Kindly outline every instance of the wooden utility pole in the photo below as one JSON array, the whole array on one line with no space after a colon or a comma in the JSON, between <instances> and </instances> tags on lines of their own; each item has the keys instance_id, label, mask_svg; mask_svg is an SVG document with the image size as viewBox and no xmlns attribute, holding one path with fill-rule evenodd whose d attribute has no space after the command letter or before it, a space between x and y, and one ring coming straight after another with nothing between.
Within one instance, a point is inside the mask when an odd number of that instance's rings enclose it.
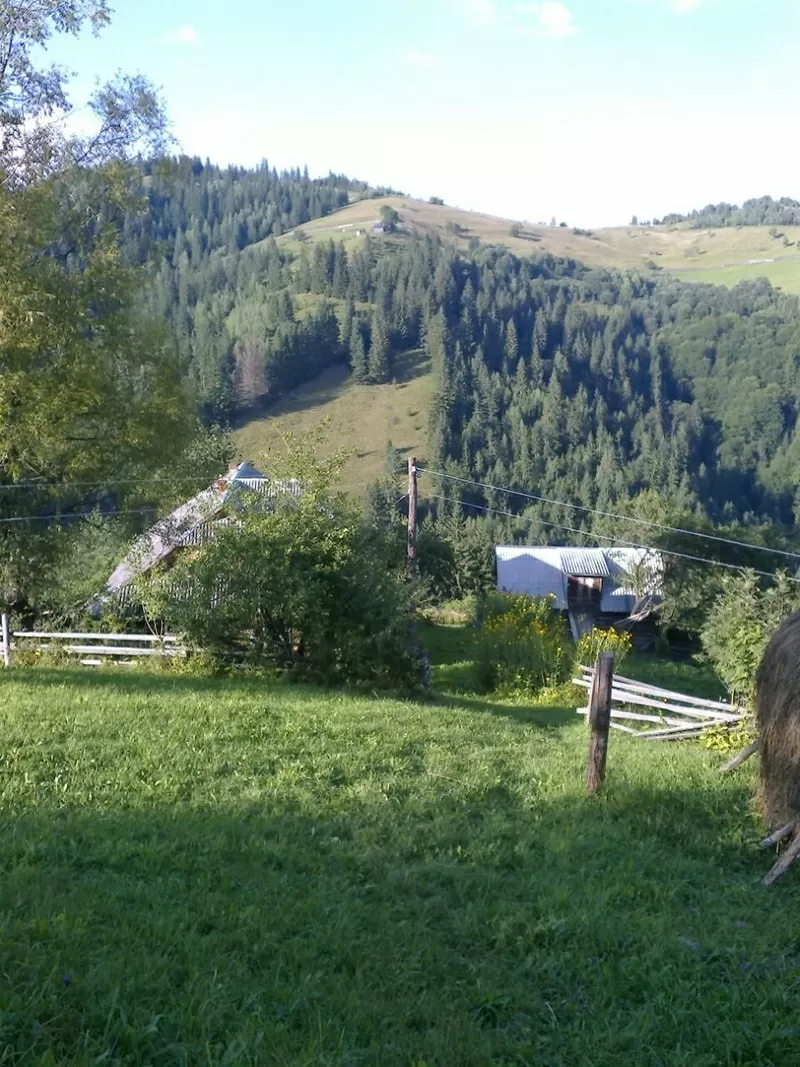
<instances>
[{"instance_id":1,"label":"wooden utility pole","mask_svg":"<svg viewBox=\"0 0 800 1067\"><path fill-rule=\"evenodd\" d=\"M417 477L416 458L411 458L408 462L408 474L409 478L408 493L408 536L407 559L407 574L409 578L415 577L416 571L416 549L417 527L417 504L418 500Z\"/></svg>"},{"instance_id":2,"label":"wooden utility pole","mask_svg":"<svg viewBox=\"0 0 800 1067\"><path fill-rule=\"evenodd\" d=\"M4 611L0 617L0 640L2 641L3 653L3 661L5 669L10 667L10 630L8 616Z\"/></svg>"},{"instance_id":3,"label":"wooden utility pole","mask_svg":"<svg viewBox=\"0 0 800 1067\"><path fill-rule=\"evenodd\" d=\"M591 795L596 794L602 787L604 781L611 714L611 707L614 667L614 655L610 653L601 653L597 659L590 696L589 713L590 737L587 776L587 792Z\"/></svg>"}]
</instances>

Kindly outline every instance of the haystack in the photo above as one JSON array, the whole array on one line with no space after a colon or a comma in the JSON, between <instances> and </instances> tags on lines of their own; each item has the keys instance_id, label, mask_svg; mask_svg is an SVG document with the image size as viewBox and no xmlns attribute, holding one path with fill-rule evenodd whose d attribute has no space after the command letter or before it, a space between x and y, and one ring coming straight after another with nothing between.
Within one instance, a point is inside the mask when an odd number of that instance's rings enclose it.
<instances>
[{"instance_id":1,"label":"haystack","mask_svg":"<svg viewBox=\"0 0 800 1067\"><path fill-rule=\"evenodd\" d=\"M768 885L782 875L800 852L800 710L800 610L785 619L769 642L756 676L755 705L759 738L761 783L759 802L766 823L772 832L762 845L772 845L793 834L793 838L786 852L765 879Z\"/></svg>"},{"instance_id":2,"label":"haystack","mask_svg":"<svg viewBox=\"0 0 800 1067\"><path fill-rule=\"evenodd\" d=\"M800 610L786 618L770 640L756 676L756 720L760 739L761 773L760 807L770 830L800 820Z\"/></svg>"}]
</instances>

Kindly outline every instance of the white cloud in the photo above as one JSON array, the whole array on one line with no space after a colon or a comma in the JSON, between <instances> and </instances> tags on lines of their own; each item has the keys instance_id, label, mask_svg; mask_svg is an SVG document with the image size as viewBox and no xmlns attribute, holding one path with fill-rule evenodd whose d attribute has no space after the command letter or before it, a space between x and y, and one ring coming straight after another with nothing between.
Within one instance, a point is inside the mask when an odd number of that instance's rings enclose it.
<instances>
[{"instance_id":1,"label":"white cloud","mask_svg":"<svg viewBox=\"0 0 800 1067\"><path fill-rule=\"evenodd\" d=\"M517 4L517 11L523 15L533 15L538 24L532 31L526 24L519 27L524 32L551 38L563 38L577 32L573 14L567 6L559 0L543 0L545 2Z\"/></svg>"},{"instance_id":2,"label":"white cloud","mask_svg":"<svg viewBox=\"0 0 800 1067\"><path fill-rule=\"evenodd\" d=\"M168 43L173 43L194 45L199 44L199 37L195 29L189 25L185 25L179 29L166 35L164 39Z\"/></svg>"},{"instance_id":3,"label":"white cloud","mask_svg":"<svg viewBox=\"0 0 800 1067\"><path fill-rule=\"evenodd\" d=\"M430 54L412 50L407 53L406 58L409 63L416 65L430 65L436 62L436 56Z\"/></svg>"},{"instance_id":4,"label":"white cloud","mask_svg":"<svg viewBox=\"0 0 800 1067\"><path fill-rule=\"evenodd\" d=\"M493 0L467 0L466 7L467 16L473 24L477 26L490 27L495 25L502 19Z\"/></svg>"}]
</instances>

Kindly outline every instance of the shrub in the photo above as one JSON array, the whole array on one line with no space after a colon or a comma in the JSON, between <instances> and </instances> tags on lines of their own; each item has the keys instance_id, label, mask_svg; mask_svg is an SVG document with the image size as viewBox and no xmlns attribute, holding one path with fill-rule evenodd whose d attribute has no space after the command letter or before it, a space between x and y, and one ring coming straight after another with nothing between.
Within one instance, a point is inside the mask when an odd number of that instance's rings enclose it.
<instances>
[{"instance_id":1,"label":"shrub","mask_svg":"<svg viewBox=\"0 0 800 1067\"><path fill-rule=\"evenodd\" d=\"M569 634L564 619L552 609L551 599L515 595L493 594L483 602L479 616L478 659L479 681L483 688L513 694L535 695L544 689L555 689L569 678L572 659Z\"/></svg>"},{"instance_id":2,"label":"shrub","mask_svg":"<svg viewBox=\"0 0 800 1067\"><path fill-rule=\"evenodd\" d=\"M723 724L716 725L705 730L699 740L700 745L710 750L726 754L732 754L740 751L755 740L757 736L753 719L747 719L741 723L731 726Z\"/></svg>"},{"instance_id":3,"label":"shrub","mask_svg":"<svg viewBox=\"0 0 800 1067\"><path fill-rule=\"evenodd\" d=\"M632 650L633 645L630 633L610 628L606 630L594 628L589 632L584 634L579 638L576 648L576 663L591 667L595 665L598 656L602 653L613 653L615 658L615 670L617 670Z\"/></svg>"},{"instance_id":4,"label":"shrub","mask_svg":"<svg viewBox=\"0 0 800 1067\"><path fill-rule=\"evenodd\" d=\"M704 651L734 700L750 708L753 702L755 674L767 645L783 618L800 606L798 588L790 583L782 574L775 583L767 588L762 588L752 571L725 578L721 594L716 597L701 635Z\"/></svg>"},{"instance_id":5,"label":"shrub","mask_svg":"<svg viewBox=\"0 0 800 1067\"><path fill-rule=\"evenodd\" d=\"M182 556L172 570L148 583L141 593L150 613L187 637L191 645L214 657L329 683L362 683L389 688L410 688L420 679L419 663L410 642L409 588L386 560L383 540L365 525L354 505L310 486L302 499L280 498L269 509L255 509L239 514L233 522L216 528L212 539L192 554Z\"/></svg>"}]
</instances>

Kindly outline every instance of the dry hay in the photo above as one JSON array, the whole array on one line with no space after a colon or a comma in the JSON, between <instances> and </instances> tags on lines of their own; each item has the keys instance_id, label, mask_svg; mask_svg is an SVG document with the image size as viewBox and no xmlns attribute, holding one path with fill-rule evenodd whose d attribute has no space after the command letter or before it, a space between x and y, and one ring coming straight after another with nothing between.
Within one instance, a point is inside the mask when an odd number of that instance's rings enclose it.
<instances>
[{"instance_id":1,"label":"dry hay","mask_svg":"<svg viewBox=\"0 0 800 1067\"><path fill-rule=\"evenodd\" d=\"M756 676L755 704L760 746L761 787L759 801L767 826L773 829L800 819L800 610L786 618L769 642Z\"/></svg>"}]
</instances>

